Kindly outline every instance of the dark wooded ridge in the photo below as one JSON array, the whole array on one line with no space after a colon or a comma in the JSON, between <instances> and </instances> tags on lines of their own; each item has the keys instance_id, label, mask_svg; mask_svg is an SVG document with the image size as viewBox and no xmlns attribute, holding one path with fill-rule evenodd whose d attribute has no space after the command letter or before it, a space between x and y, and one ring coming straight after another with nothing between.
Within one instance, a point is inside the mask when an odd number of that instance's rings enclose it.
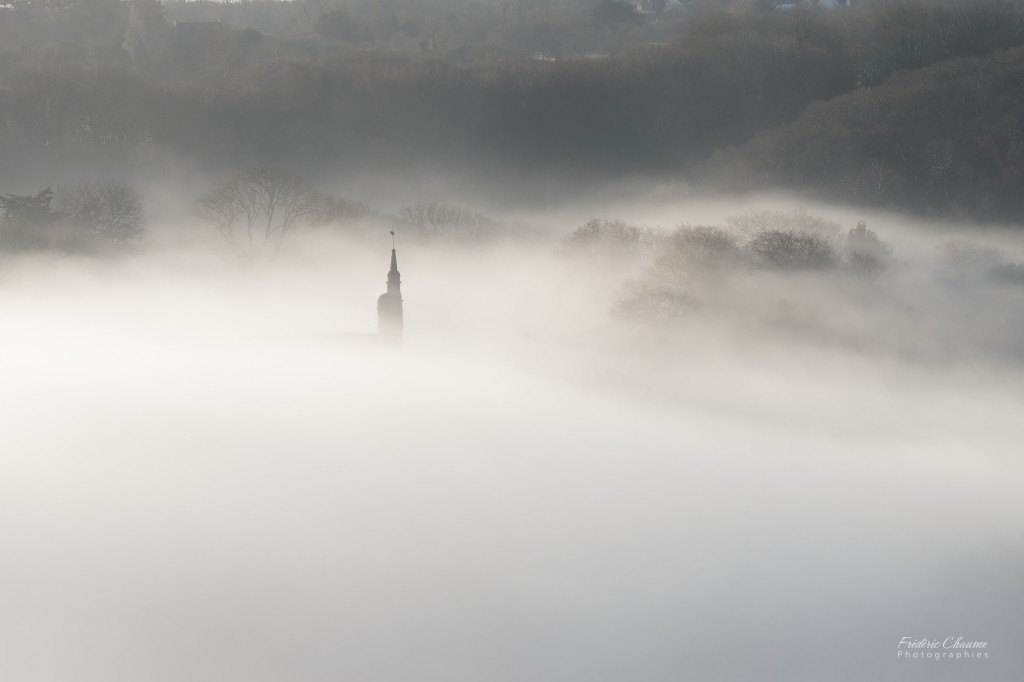
<instances>
[{"instance_id":1,"label":"dark wooded ridge","mask_svg":"<svg viewBox=\"0 0 1024 682\"><path fill-rule=\"evenodd\" d=\"M1010 220L1019 215L1024 61L1021 3L993 0L930 3L896 0L856 3L851 7L780 12L763 2L641 4L642 12L611 2L472 3L442 14L439 3L354 3L325 7L319 14L296 3L247 3L246 7L139 0L78 0L60 8L34 0L17 0L0 10L0 158L0 182L74 163L139 165L165 151L221 173L258 161L302 166L309 173L441 166L457 173L527 174L534 169L582 183L626 176L677 177L722 188L789 187L862 203L989 220Z\"/></svg>"}]
</instances>

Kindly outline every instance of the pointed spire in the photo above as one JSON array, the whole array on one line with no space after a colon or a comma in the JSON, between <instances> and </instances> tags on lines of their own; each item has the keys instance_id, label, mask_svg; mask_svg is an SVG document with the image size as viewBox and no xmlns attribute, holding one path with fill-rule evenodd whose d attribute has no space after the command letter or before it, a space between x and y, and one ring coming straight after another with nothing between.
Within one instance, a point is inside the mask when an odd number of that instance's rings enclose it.
<instances>
[{"instance_id":1,"label":"pointed spire","mask_svg":"<svg viewBox=\"0 0 1024 682\"><path fill-rule=\"evenodd\" d=\"M401 291L401 278L397 264L397 253L394 241L395 232L391 229L390 233L393 240L390 267L387 278L387 291L378 298L378 333L392 341L400 343L403 329L403 315Z\"/></svg>"},{"instance_id":2,"label":"pointed spire","mask_svg":"<svg viewBox=\"0 0 1024 682\"><path fill-rule=\"evenodd\" d=\"M397 263L397 252L394 246L394 230L390 231L393 241L393 246L391 254L390 269L387 278L388 287L387 291L400 297L401 293L400 289L401 279Z\"/></svg>"}]
</instances>

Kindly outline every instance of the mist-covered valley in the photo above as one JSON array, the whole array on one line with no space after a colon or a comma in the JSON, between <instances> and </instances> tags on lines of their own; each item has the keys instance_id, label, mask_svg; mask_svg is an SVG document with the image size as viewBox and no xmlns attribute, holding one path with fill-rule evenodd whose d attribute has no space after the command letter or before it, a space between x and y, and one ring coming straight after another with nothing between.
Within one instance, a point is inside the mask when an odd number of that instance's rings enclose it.
<instances>
[{"instance_id":1,"label":"mist-covered valley","mask_svg":"<svg viewBox=\"0 0 1024 682\"><path fill-rule=\"evenodd\" d=\"M481 236L478 220L417 228L392 217L296 231L271 256L240 260L198 231L182 241L180 225L150 225L150 248L116 257L28 255L8 259L1 291L4 447L0 522L4 539L3 678L20 680L429 679L1010 679L1020 668L1022 525L1020 283L992 273L1019 261L1012 232L951 224L926 226L904 217L764 196L722 201L607 203L608 218L588 220L593 203L546 212L488 213L490 223L519 227ZM371 342L395 225L406 317L401 349ZM898 660L897 644L904 636L988 641L985 660ZM819 239L834 261L803 245L791 263L751 250L757 236L772 231ZM855 242L859 217L879 242ZM871 251L879 263L856 265L854 247Z\"/></svg>"},{"instance_id":2,"label":"mist-covered valley","mask_svg":"<svg viewBox=\"0 0 1024 682\"><path fill-rule=\"evenodd\" d=\"M1024 462L1024 256L1021 169L1024 159L1024 4L1019 0L313 0L229 2L162 0L0 0L0 682L505 681L1018 680L1024 672Z\"/></svg>"}]
</instances>

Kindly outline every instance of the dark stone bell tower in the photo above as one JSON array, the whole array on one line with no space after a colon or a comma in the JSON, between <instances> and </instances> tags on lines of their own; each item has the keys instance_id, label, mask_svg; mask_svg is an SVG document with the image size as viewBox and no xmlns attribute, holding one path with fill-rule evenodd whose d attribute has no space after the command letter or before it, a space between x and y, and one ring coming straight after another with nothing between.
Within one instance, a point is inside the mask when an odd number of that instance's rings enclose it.
<instances>
[{"instance_id":1,"label":"dark stone bell tower","mask_svg":"<svg viewBox=\"0 0 1024 682\"><path fill-rule=\"evenodd\" d=\"M387 291L378 298L377 306L378 318L378 335L383 340L395 343L401 343L403 331L403 304L401 294L401 282L397 264L396 251L393 247L387 282Z\"/></svg>"}]
</instances>

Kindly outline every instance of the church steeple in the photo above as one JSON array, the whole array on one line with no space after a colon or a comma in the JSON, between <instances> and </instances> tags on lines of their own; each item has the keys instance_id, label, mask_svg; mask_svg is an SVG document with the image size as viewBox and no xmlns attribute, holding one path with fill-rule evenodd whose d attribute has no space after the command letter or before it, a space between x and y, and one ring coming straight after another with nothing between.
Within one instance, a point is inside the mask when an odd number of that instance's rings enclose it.
<instances>
[{"instance_id":1,"label":"church steeple","mask_svg":"<svg viewBox=\"0 0 1024 682\"><path fill-rule=\"evenodd\" d=\"M387 292L396 294L400 297L401 293L400 288L400 274L398 270L396 250L394 247L391 253L391 260L387 283L388 287Z\"/></svg>"},{"instance_id":2,"label":"church steeple","mask_svg":"<svg viewBox=\"0 0 1024 682\"><path fill-rule=\"evenodd\" d=\"M387 291L378 298L377 308L378 314L378 333L382 339L397 343L401 342L403 327L403 309L401 293L401 281L397 263L397 253L393 243L391 254L390 269L387 276ZM391 231L390 235L394 238L394 231Z\"/></svg>"}]
</instances>

